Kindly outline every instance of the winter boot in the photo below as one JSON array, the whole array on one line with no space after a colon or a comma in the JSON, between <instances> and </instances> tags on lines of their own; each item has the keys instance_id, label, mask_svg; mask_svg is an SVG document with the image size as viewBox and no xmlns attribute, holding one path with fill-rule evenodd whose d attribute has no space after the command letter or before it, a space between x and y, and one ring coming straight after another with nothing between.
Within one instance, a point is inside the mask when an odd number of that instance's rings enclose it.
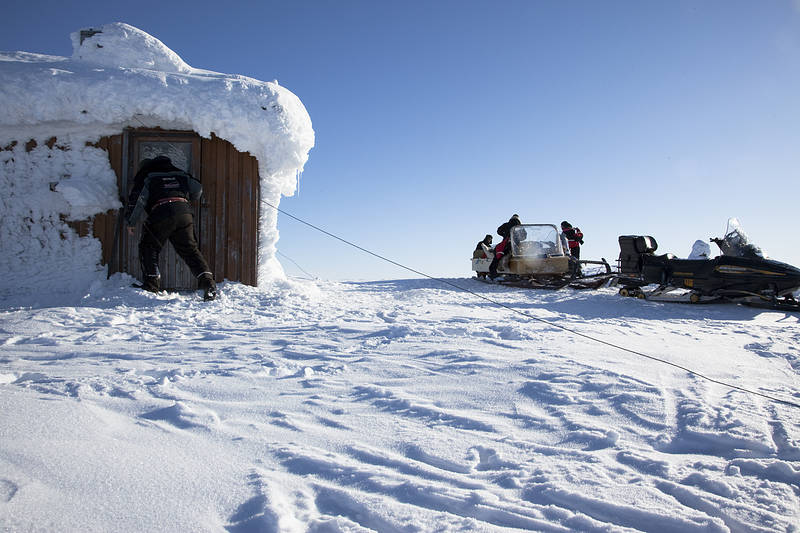
<instances>
[{"instance_id":1,"label":"winter boot","mask_svg":"<svg viewBox=\"0 0 800 533\"><path fill-rule=\"evenodd\" d=\"M151 275L145 275L144 280L142 284L142 289L150 292L160 292L160 275L153 276Z\"/></svg>"},{"instance_id":2,"label":"winter boot","mask_svg":"<svg viewBox=\"0 0 800 533\"><path fill-rule=\"evenodd\" d=\"M210 272L203 272L198 278L198 288L204 291L203 297L205 301L210 301L215 299L217 295L217 288L213 276Z\"/></svg>"}]
</instances>

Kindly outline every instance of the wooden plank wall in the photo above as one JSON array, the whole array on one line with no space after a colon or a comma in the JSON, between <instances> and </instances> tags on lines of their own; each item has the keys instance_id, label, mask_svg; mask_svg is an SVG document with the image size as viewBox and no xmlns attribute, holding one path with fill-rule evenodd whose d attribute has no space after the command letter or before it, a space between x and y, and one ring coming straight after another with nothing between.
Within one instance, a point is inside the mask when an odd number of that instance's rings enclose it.
<instances>
[{"instance_id":1,"label":"wooden plank wall","mask_svg":"<svg viewBox=\"0 0 800 533\"><path fill-rule=\"evenodd\" d=\"M231 143L212 135L211 139L203 138L201 146L202 161L201 166L201 179L204 189L198 230L201 249L219 282L223 279L236 280L255 287L257 279L257 260L259 193L258 162L251 154L239 152Z\"/></svg>"}]
</instances>

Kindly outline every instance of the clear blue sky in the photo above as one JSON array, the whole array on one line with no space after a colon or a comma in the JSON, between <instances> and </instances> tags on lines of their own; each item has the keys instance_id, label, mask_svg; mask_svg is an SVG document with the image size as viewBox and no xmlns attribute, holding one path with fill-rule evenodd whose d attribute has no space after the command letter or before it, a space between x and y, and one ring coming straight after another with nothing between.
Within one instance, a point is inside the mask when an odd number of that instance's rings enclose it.
<instances>
[{"instance_id":1,"label":"clear blue sky","mask_svg":"<svg viewBox=\"0 0 800 533\"><path fill-rule=\"evenodd\" d=\"M416 1L156 2L116 3L86 0L9 2L0 21L0 49L71 56L70 33L84 27L119 21L129 23L160 39L194 67L278 81L301 98L312 119L317 138L296 196L282 201L281 208L352 241L433 276L469 277L469 259L476 242L516 212L524 222L557 223L566 218L585 232L584 258L617 258L617 235L637 233L655 235L662 251L687 256L694 241L722 235L728 216L738 216L749 235L774 257L800 266L800 230L796 227L800 189L800 4L795 0L616 1ZM334 280L414 277L410 273L385 264L281 215L279 257L290 275L306 276L287 257L313 275Z\"/></svg>"}]
</instances>

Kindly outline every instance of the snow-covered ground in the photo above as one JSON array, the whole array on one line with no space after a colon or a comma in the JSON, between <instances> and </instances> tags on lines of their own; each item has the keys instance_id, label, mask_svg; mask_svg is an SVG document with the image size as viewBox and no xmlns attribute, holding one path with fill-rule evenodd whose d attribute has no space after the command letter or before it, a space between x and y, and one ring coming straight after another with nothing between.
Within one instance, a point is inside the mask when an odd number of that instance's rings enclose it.
<instances>
[{"instance_id":1,"label":"snow-covered ground","mask_svg":"<svg viewBox=\"0 0 800 533\"><path fill-rule=\"evenodd\" d=\"M540 292L499 287L467 279L449 280L544 321L534 320L429 279L348 283L279 281L257 289L227 282L218 301L204 303L194 294L153 295L129 288L130 278L119 274L72 301L21 307L11 300L0 301L0 531L383 531L798 531L800 522L800 409L716 384L672 367L570 333L547 322L679 364L704 375L796 403L800 402L800 315L728 305L662 304L621 298L613 290Z\"/></svg>"}]
</instances>

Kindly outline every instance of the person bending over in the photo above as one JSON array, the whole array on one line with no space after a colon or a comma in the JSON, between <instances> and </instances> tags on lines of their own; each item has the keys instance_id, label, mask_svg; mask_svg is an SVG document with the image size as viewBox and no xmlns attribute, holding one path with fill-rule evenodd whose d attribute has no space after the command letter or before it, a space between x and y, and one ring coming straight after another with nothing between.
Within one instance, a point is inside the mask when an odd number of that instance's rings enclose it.
<instances>
[{"instance_id":1,"label":"person bending over","mask_svg":"<svg viewBox=\"0 0 800 533\"><path fill-rule=\"evenodd\" d=\"M136 224L146 214L139 246L140 261L143 274L143 289L157 293L160 289L160 273L158 267L159 253L168 239L178 254L185 262L198 281L198 288L204 291L204 299L209 300L216 298L217 290L213 274L199 249L195 235L192 209L190 202L198 201L202 193L202 185L194 177L174 166L167 156L159 156L153 159L144 159L136 175L126 208L126 218L129 234L133 235Z\"/></svg>"}]
</instances>

